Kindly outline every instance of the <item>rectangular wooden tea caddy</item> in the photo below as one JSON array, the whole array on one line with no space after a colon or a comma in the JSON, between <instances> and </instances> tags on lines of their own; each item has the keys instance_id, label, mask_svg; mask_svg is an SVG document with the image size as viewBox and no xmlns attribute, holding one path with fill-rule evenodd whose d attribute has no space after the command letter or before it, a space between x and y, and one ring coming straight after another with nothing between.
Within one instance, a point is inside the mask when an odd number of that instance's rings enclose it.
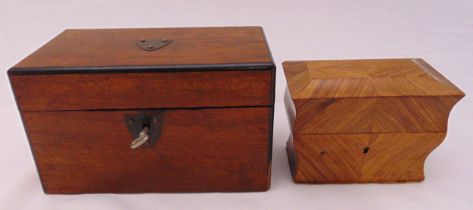
<instances>
[{"instance_id":1,"label":"rectangular wooden tea caddy","mask_svg":"<svg viewBox=\"0 0 473 210\"><path fill-rule=\"evenodd\" d=\"M219 27L213 28L121 29L66 30L35 52L10 69L8 73L45 193L101 193L266 191L270 185L275 67L261 27Z\"/></svg>"},{"instance_id":2,"label":"rectangular wooden tea caddy","mask_svg":"<svg viewBox=\"0 0 473 210\"><path fill-rule=\"evenodd\" d=\"M288 86L285 98L286 105L292 128L292 134L286 145L294 181L304 183L342 183L365 182L394 182L419 181L424 179L423 167L426 158L446 137L448 114L453 107L465 94L424 61L420 59L381 59L375 60L302 61L288 61L283 64Z\"/></svg>"}]
</instances>

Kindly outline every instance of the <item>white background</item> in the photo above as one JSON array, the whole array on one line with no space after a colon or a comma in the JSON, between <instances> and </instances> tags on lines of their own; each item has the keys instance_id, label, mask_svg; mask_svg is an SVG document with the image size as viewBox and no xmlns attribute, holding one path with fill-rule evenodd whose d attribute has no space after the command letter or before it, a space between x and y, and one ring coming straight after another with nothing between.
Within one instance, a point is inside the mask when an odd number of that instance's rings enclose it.
<instances>
[{"instance_id":1,"label":"white background","mask_svg":"<svg viewBox=\"0 0 473 210\"><path fill-rule=\"evenodd\" d=\"M23 209L101 209L326 209L473 209L473 100L468 96L458 103L451 113L447 138L428 158L425 166L426 180L420 183L396 184L303 185L292 183L284 146L289 133L288 125L282 101L284 89L286 84L280 63L285 60L298 59L342 59L367 58L421 57L443 73L450 80L468 94L473 92L473 0L462 0L370 1L366 0L346 1L325 0L287 1L268 0L264 1L250 0L141 1L123 0L91 1L26 0L0 0L0 109L0 210ZM156 27L215 26L229 26L234 25L258 25L263 26L277 66L277 99L275 117L272 184L269 192L257 193L137 194L45 195L42 191L29 148L7 79L6 70L66 28Z\"/></svg>"}]
</instances>

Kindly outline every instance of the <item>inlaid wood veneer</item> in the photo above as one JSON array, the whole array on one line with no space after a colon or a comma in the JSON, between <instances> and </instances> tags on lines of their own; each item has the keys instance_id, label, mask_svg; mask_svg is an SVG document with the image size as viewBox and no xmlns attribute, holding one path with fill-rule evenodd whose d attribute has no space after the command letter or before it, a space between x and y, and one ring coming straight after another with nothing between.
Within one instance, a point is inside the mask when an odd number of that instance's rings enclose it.
<instances>
[{"instance_id":1,"label":"inlaid wood veneer","mask_svg":"<svg viewBox=\"0 0 473 210\"><path fill-rule=\"evenodd\" d=\"M372 60L287 61L283 63L288 86L285 97L286 107L290 121L292 134L287 143L287 149L294 181L302 183L330 183L419 181L424 179L423 167L427 156L445 139L449 113L455 104L464 96L463 92L422 59L376 59Z\"/></svg>"}]
</instances>

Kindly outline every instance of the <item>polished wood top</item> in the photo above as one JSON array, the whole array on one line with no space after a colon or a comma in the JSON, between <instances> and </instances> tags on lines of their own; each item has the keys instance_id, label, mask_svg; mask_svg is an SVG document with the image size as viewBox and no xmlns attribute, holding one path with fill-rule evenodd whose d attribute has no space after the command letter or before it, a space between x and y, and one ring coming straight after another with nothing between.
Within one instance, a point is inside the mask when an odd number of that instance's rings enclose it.
<instances>
[{"instance_id":1,"label":"polished wood top","mask_svg":"<svg viewBox=\"0 0 473 210\"><path fill-rule=\"evenodd\" d=\"M226 65L230 67L234 64L237 66L243 64L250 66L254 64L272 64L272 59L261 27L210 27L208 28L170 28L148 29L74 29L66 30L29 56L13 67L13 74L16 69L27 68L47 69L52 68L74 68L107 67L159 66L210 65ZM171 43L160 49L153 51L146 51L136 46L136 42L144 39L149 40L168 39Z\"/></svg>"},{"instance_id":2,"label":"polished wood top","mask_svg":"<svg viewBox=\"0 0 473 210\"><path fill-rule=\"evenodd\" d=\"M399 96L463 96L464 93L423 60L418 58L409 58L407 59L382 59L360 60L333 60L311 61L287 61L283 63L284 70L288 85L289 90L293 99L347 98L352 97L376 97Z\"/></svg>"}]
</instances>

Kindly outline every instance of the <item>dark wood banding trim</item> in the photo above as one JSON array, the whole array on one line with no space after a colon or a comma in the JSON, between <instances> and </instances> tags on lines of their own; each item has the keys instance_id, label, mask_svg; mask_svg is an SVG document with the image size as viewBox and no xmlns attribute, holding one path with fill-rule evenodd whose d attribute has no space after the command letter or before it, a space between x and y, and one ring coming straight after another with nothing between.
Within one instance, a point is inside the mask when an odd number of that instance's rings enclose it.
<instances>
[{"instance_id":1,"label":"dark wood banding trim","mask_svg":"<svg viewBox=\"0 0 473 210\"><path fill-rule=\"evenodd\" d=\"M88 67L52 67L24 68L14 67L8 70L8 75L38 75L61 74L74 74L119 73L146 73L150 72L167 73L200 71L231 71L233 70L238 71L267 70L274 71L275 67L274 63L240 63L238 64L227 64L187 65L177 65L145 66L132 66Z\"/></svg>"}]
</instances>

